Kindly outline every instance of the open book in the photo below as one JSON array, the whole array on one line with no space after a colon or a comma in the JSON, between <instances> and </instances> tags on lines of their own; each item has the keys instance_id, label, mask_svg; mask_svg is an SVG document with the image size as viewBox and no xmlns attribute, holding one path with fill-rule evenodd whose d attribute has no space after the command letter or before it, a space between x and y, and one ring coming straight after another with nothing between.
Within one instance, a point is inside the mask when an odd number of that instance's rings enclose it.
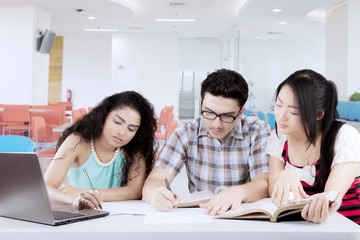
<instances>
[{"instance_id":1,"label":"open book","mask_svg":"<svg viewBox=\"0 0 360 240\"><path fill-rule=\"evenodd\" d=\"M208 202L211 198L215 196L215 195L213 192L209 191L198 191L200 192L195 192L188 195L184 196L184 199L176 206L180 208L191 207L199 207L199 204Z\"/></svg>"},{"instance_id":2,"label":"open book","mask_svg":"<svg viewBox=\"0 0 360 240\"><path fill-rule=\"evenodd\" d=\"M262 199L255 202L249 203L243 203L238 209L234 210L230 210L222 214L215 217L215 218L224 219L267 219L272 222L276 222L281 219L293 215L300 214L305 205L309 203L317 196L324 194L330 202L334 202L339 192L333 191L329 191L323 193L315 194L306 199L300 199L300 201L296 202L292 200L286 205L282 207L278 208L275 203L272 203L270 198Z\"/></svg>"}]
</instances>

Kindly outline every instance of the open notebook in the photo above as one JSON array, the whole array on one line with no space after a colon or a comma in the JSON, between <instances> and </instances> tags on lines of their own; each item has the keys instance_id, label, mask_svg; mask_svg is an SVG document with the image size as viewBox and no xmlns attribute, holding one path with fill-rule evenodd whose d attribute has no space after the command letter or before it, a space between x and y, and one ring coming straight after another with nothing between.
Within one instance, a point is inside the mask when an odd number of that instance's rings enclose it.
<instances>
[{"instance_id":1,"label":"open notebook","mask_svg":"<svg viewBox=\"0 0 360 240\"><path fill-rule=\"evenodd\" d=\"M52 208L51 204L48 197L46 186L44 182L37 154L33 153L0 153L0 216L50 225L59 225L71 223L79 221L107 216L110 213L106 211L82 209L84 210L75 209L70 206L59 206Z\"/></svg>"}]
</instances>

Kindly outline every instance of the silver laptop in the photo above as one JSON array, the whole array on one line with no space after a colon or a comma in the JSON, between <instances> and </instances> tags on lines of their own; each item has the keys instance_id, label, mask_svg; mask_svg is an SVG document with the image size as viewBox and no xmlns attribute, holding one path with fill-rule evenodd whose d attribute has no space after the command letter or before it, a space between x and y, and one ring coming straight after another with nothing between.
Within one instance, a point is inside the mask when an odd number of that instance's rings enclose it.
<instances>
[{"instance_id":1,"label":"silver laptop","mask_svg":"<svg viewBox=\"0 0 360 240\"><path fill-rule=\"evenodd\" d=\"M59 225L71 223L79 221L107 216L110 212L97 210L89 210L85 209L81 210L75 209L70 206L51 206L48 196L46 187L40 167L38 155L34 153L0 153L0 216L51 225Z\"/></svg>"}]
</instances>

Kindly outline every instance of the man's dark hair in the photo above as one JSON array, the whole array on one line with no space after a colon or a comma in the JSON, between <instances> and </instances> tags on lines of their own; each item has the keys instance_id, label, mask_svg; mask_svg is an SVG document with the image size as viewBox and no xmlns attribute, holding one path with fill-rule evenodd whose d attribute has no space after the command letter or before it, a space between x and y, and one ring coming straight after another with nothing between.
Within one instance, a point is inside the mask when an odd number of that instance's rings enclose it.
<instances>
[{"instance_id":1,"label":"man's dark hair","mask_svg":"<svg viewBox=\"0 0 360 240\"><path fill-rule=\"evenodd\" d=\"M208 75L206 79L202 82L201 89L201 97L203 100L206 92L207 92L214 96L221 96L227 98L231 98L237 100L240 107L243 107L248 97L248 85L242 75L232 70L225 69L221 69Z\"/></svg>"}]
</instances>

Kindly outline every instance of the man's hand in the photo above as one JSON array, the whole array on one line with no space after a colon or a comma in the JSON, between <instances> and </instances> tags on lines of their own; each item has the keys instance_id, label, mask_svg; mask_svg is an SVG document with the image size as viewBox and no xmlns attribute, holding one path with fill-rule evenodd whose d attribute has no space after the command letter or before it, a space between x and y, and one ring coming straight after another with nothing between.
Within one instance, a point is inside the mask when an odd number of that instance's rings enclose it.
<instances>
[{"instance_id":1,"label":"man's hand","mask_svg":"<svg viewBox=\"0 0 360 240\"><path fill-rule=\"evenodd\" d=\"M178 204L183 198L182 196L170 191L165 187L164 186L160 186L155 192L152 197L151 202L151 206L157 211L165 212L170 210L178 205Z\"/></svg>"},{"instance_id":2,"label":"man's hand","mask_svg":"<svg viewBox=\"0 0 360 240\"><path fill-rule=\"evenodd\" d=\"M239 186L234 186L223 190L214 197L208 202L204 204L200 204L200 207L206 209L206 214L213 216L217 214L221 214L225 212L230 209L234 210L238 208L241 204L243 200L242 192Z\"/></svg>"}]
</instances>

